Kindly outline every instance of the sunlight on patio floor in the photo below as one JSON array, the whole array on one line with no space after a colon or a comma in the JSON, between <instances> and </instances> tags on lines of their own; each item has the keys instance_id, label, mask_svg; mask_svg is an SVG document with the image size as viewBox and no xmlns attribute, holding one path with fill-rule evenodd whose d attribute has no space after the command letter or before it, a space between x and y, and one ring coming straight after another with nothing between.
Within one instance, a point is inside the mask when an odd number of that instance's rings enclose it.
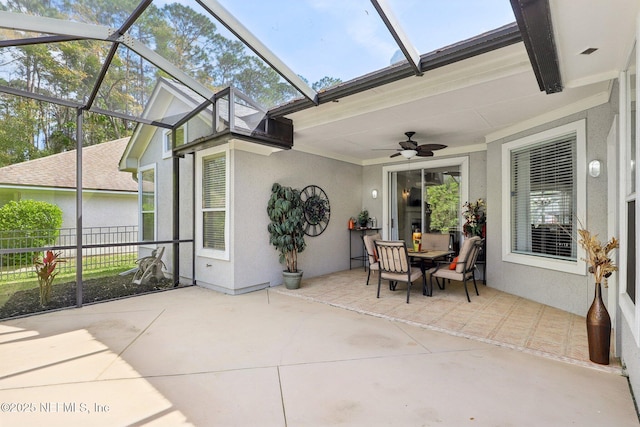
<instances>
[{"instance_id":1,"label":"sunlight on patio floor","mask_svg":"<svg viewBox=\"0 0 640 427\"><path fill-rule=\"evenodd\" d=\"M365 286L367 275L362 269L353 269L303 280L301 289L289 290L282 286L273 288L278 292L366 314L403 322L454 335L482 341L558 360L620 374L622 370L620 360L612 355L608 366L592 363L589 359L585 316L580 316L494 289L478 281L479 297L474 294L472 282L469 286L471 303L467 302L462 283L453 281L442 291L435 284L432 298L423 296L420 281L412 285L410 304L406 304L406 285L399 284L396 291L389 291L388 282L382 281L380 299L376 298L377 286L377 276L373 272L369 285Z\"/></svg>"}]
</instances>

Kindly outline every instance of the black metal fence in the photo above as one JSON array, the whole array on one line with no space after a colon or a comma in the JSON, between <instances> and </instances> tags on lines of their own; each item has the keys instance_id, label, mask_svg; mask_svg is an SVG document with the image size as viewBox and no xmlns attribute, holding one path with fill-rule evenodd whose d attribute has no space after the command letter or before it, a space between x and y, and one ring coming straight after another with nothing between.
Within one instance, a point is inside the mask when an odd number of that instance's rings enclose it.
<instances>
[{"instance_id":1,"label":"black metal fence","mask_svg":"<svg viewBox=\"0 0 640 427\"><path fill-rule=\"evenodd\" d=\"M125 243L133 243L138 241L138 226L107 226L105 227L92 227L83 229L82 238L83 245L104 245L106 246L87 248L83 250L83 271L88 271L133 264L137 256L137 245L121 245ZM8 232L3 232L0 238L0 282L30 278L35 278L34 258L43 256L43 250L24 251L28 248L38 248L43 240L52 234L52 230L31 230L27 232L22 231ZM75 271L75 265L77 237L75 228L60 229L57 238L53 246L61 249L61 259L67 261L58 265L59 273L67 273Z\"/></svg>"}]
</instances>

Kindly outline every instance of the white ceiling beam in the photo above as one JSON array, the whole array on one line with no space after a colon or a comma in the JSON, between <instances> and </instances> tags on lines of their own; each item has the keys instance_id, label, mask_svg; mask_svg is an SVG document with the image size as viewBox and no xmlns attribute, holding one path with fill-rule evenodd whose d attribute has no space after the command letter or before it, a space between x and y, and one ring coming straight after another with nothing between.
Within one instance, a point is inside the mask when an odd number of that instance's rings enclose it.
<instances>
[{"instance_id":1,"label":"white ceiling beam","mask_svg":"<svg viewBox=\"0 0 640 427\"><path fill-rule=\"evenodd\" d=\"M412 43L393 13L392 9L388 4L386 0L371 0L371 2L383 21L404 55L414 70L415 74L419 76L423 74L420 68L420 55L418 51Z\"/></svg>"},{"instance_id":2,"label":"white ceiling beam","mask_svg":"<svg viewBox=\"0 0 640 427\"><path fill-rule=\"evenodd\" d=\"M116 33L115 29L104 26L89 24L58 19L10 12L0 11L0 27L10 29L39 33L54 34L68 36L81 37L86 39L103 40L109 41L112 36Z\"/></svg>"},{"instance_id":3,"label":"white ceiling beam","mask_svg":"<svg viewBox=\"0 0 640 427\"><path fill-rule=\"evenodd\" d=\"M315 104L318 105L318 94L278 57L272 52L237 19L216 0L196 0L201 5L223 25L248 47L301 93Z\"/></svg>"}]
</instances>

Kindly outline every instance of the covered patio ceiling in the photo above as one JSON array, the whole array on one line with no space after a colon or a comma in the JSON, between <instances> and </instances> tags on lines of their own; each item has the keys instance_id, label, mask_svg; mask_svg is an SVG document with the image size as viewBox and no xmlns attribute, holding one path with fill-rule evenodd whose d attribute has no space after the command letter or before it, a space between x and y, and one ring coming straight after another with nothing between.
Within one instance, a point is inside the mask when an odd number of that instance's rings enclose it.
<instances>
[{"instance_id":1,"label":"covered patio ceiling","mask_svg":"<svg viewBox=\"0 0 640 427\"><path fill-rule=\"evenodd\" d=\"M507 9L515 12L517 23L504 22L497 29L487 31L479 18L477 28L469 28L464 41L442 39L430 33L428 26L406 25L406 5L399 1L372 0L368 1L331 3L331 14L353 14L353 27L373 29L371 34L337 33L335 28L319 28L318 14L329 12L311 8L312 3L247 2L241 7L232 1L197 0L177 2L202 14L230 39L242 42L251 55L276 70L282 84L290 86L294 99L283 104L265 105L274 116L283 116L294 120L294 148L360 164L389 162L388 153L376 149L395 149L406 131L416 131L414 139L420 143L437 143L449 146L435 155L444 155L484 149L486 142L536 124L551 114L569 113L608 101L616 77L631 51L637 2L618 0L591 2L588 9L578 0L503 0ZM103 84L117 55L135 55L152 76L163 73L184 84L200 96L201 105L212 102L219 88L200 78L204 73L183 69L158 53L156 46L143 43L132 30L152 5L160 8L171 2L157 0L125 1L131 6L108 26L95 24L95 17L78 15L71 21L63 21L40 12L37 8L22 7L24 13L0 11L0 28L6 28L0 46L3 51L42 44L83 42L94 43L104 59L97 72L87 77L95 82L88 93L45 91L27 82L10 84L11 64L7 61L0 69L3 79L0 92L52 102L75 108L170 128L181 122L181 117L143 117L141 108L111 109L101 101L107 91ZM333 37L335 43L356 44L351 55L357 55L358 37L381 37L380 45L394 45L396 62L389 66L386 54L354 75L340 73L321 60L314 64L326 76L339 79L339 84L315 90L298 70L316 54L319 58L327 46L302 43L296 33L306 26L309 32L317 32L320 39ZM303 20L283 27L283 22L265 22L259 18L265 7L280 9L284 16L293 8ZM429 2L412 3L414 14L427 21L442 12ZM421 33L429 34L425 39L440 40L448 46L434 46L425 54ZM544 67L557 73L553 83L544 82ZM376 21L373 27L358 27L363 15ZM459 17L472 11L474 2L470 2L457 11ZM80 6L101 4L98 0L69 2ZM551 64L540 54L555 53L557 61ZM547 38L537 42L534 36L548 30ZM279 48L278 37L284 38L289 49ZM590 48L598 49L590 55L580 54ZM182 119L192 113L184 110Z\"/></svg>"},{"instance_id":2,"label":"covered patio ceiling","mask_svg":"<svg viewBox=\"0 0 640 427\"><path fill-rule=\"evenodd\" d=\"M374 150L382 148L396 149L407 131L416 131L413 139L421 143L445 144L449 147L434 154L440 156L486 149L486 143L546 122L608 101L620 72L626 67L634 38L634 18L639 7L638 3L621 0L590 2L588 9L579 1L550 0L550 7L563 91L549 95L540 89L524 44L520 42L427 72L422 77L410 77L342 99L335 103L302 110L288 115L295 123L295 148L364 165L407 160L401 157L388 159L389 152ZM590 48L598 48L590 55L581 53Z\"/></svg>"}]
</instances>

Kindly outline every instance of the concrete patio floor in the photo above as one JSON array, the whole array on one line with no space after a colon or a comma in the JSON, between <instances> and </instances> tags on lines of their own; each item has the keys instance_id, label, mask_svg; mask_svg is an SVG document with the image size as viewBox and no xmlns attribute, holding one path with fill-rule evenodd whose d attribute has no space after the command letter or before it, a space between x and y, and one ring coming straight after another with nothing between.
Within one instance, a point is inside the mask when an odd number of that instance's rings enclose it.
<instances>
[{"instance_id":1,"label":"concrete patio floor","mask_svg":"<svg viewBox=\"0 0 640 427\"><path fill-rule=\"evenodd\" d=\"M324 285L330 288L340 274L363 278L355 271L304 281L302 289L293 292L279 287L238 296L228 296L194 286L74 309L0 322L0 426L123 426L127 425L300 426L420 426L425 425L610 426L638 426L638 418L626 378L619 373L554 359L490 342L457 335L392 315L394 308L382 315L341 308L307 294ZM387 290L378 301L386 307L396 298L398 314L406 309L402 291L392 293ZM411 308L426 307L436 299L423 297L419 289L412 295ZM360 281L357 286L375 295L375 288ZM473 303L460 306L480 306L478 296ZM480 288L482 296L490 288ZM455 295L453 286L446 289Z\"/></svg>"}]
</instances>

